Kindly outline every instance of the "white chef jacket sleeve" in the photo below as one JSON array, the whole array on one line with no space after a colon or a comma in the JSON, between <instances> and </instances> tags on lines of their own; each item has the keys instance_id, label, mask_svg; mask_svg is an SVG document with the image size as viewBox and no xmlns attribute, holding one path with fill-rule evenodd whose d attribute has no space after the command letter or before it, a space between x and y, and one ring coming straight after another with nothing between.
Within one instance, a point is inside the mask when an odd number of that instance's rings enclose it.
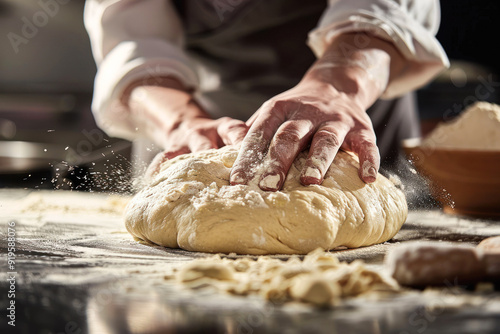
<instances>
[{"instance_id":1,"label":"white chef jacket sleeve","mask_svg":"<svg viewBox=\"0 0 500 334\"><path fill-rule=\"evenodd\" d=\"M449 66L449 61L442 47L435 37L440 23L440 6L438 0L329 0L329 5L323 14L317 27L309 33L308 44L316 55L319 58L333 39L341 33L366 32L393 43L396 47L408 61L406 69L389 83L381 98L394 98L424 85L443 69Z\"/></svg>"},{"instance_id":2,"label":"white chef jacket sleeve","mask_svg":"<svg viewBox=\"0 0 500 334\"><path fill-rule=\"evenodd\" d=\"M98 68L94 84L94 94L92 104L92 109L97 125L109 135L129 139L133 139L140 136L140 129L137 129L127 107L120 102L120 98L124 90L133 82L167 76L177 77L187 88L197 89L198 80L195 70L183 50L184 37L181 23L173 6L169 0L87 0L85 5L84 18L84 23L91 41L92 51Z\"/></svg>"}]
</instances>

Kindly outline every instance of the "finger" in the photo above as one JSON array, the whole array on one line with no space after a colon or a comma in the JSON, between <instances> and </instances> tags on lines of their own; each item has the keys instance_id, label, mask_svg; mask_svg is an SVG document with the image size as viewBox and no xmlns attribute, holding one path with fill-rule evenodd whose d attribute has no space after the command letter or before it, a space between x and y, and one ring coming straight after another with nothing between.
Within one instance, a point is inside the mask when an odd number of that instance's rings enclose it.
<instances>
[{"instance_id":1,"label":"finger","mask_svg":"<svg viewBox=\"0 0 500 334\"><path fill-rule=\"evenodd\" d=\"M236 145L241 143L244 139L248 131L249 127L245 123L245 122L227 117L224 117L218 120L219 124L217 127L217 131L219 135L222 140L223 144L228 145Z\"/></svg>"},{"instance_id":2,"label":"finger","mask_svg":"<svg viewBox=\"0 0 500 334\"><path fill-rule=\"evenodd\" d=\"M300 180L303 185L319 184L323 181L324 177L340 148L348 131L348 127L346 124L339 121L334 122L332 121L322 125L314 135L309 151L308 157L301 172Z\"/></svg>"},{"instance_id":3,"label":"finger","mask_svg":"<svg viewBox=\"0 0 500 334\"><path fill-rule=\"evenodd\" d=\"M259 182L259 186L262 190L269 191L277 191L282 187L290 167L297 156L305 147L311 138L314 128L314 126L311 120L291 120L282 124L276 133L270 145L268 157L265 163L265 172L263 173Z\"/></svg>"},{"instance_id":4,"label":"finger","mask_svg":"<svg viewBox=\"0 0 500 334\"><path fill-rule=\"evenodd\" d=\"M375 181L377 177L380 164L380 156L379 151L376 145L376 139L372 130L365 129L367 130L360 130L349 133L346 138L346 142L350 150L358 155L360 163L359 176L365 183L371 183Z\"/></svg>"},{"instance_id":5,"label":"finger","mask_svg":"<svg viewBox=\"0 0 500 334\"><path fill-rule=\"evenodd\" d=\"M268 104L264 104L257 112L259 115L248 131L247 135L241 143L241 147L237 158L233 166L230 177L230 182L232 185L239 184L247 184L254 176L258 167L263 160L273 136L276 131L285 119L284 113L280 112L272 112L273 108Z\"/></svg>"}]
</instances>

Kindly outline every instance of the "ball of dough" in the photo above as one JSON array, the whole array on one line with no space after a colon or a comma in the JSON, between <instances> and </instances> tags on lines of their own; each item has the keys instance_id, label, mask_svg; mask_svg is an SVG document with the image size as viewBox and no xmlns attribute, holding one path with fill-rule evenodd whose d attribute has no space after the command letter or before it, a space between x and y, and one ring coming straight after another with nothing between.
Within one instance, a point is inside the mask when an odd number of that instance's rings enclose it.
<instances>
[{"instance_id":1,"label":"ball of dough","mask_svg":"<svg viewBox=\"0 0 500 334\"><path fill-rule=\"evenodd\" d=\"M404 194L390 181L380 174L373 184L365 184L358 176L359 161L350 154L340 151L326 175L322 185L303 186L298 179L308 152L301 153L292 165L282 190L277 192L264 192L257 187L258 176L250 185L229 185L230 171L238 152L236 148L228 146L220 149L182 155L162 163L158 172L146 187L134 196L126 210L126 227L134 237L165 247L212 253L265 254L305 254L319 247L328 250L343 246L350 248L372 245L389 240L399 231L407 216L407 204Z\"/></svg>"}]
</instances>

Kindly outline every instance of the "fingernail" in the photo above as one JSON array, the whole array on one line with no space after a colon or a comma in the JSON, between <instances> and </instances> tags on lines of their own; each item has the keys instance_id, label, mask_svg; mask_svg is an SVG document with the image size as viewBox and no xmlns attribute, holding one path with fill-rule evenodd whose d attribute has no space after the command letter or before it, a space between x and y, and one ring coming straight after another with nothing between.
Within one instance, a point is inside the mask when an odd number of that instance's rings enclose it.
<instances>
[{"instance_id":1,"label":"fingernail","mask_svg":"<svg viewBox=\"0 0 500 334\"><path fill-rule=\"evenodd\" d=\"M322 177L320 172L317 168L309 167L305 170L305 171L303 175L305 177L317 179L317 180L321 180L321 176Z\"/></svg>"},{"instance_id":2,"label":"fingernail","mask_svg":"<svg viewBox=\"0 0 500 334\"><path fill-rule=\"evenodd\" d=\"M259 187L264 190L278 190L279 182L280 184L281 179L280 175L276 174L270 174L266 176L259 182Z\"/></svg>"},{"instance_id":3,"label":"fingernail","mask_svg":"<svg viewBox=\"0 0 500 334\"><path fill-rule=\"evenodd\" d=\"M236 172L230 176L230 184L234 185L239 184L245 184L245 182L244 178L242 174L238 172Z\"/></svg>"},{"instance_id":4,"label":"fingernail","mask_svg":"<svg viewBox=\"0 0 500 334\"><path fill-rule=\"evenodd\" d=\"M362 166L362 174L363 178L369 177L376 178L377 176L377 172L375 168L371 162L367 161L365 161Z\"/></svg>"},{"instance_id":5,"label":"fingernail","mask_svg":"<svg viewBox=\"0 0 500 334\"><path fill-rule=\"evenodd\" d=\"M373 177L376 178L377 176L377 172L375 168L374 167L370 167L372 168L369 168L368 173L368 175Z\"/></svg>"}]
</instances>

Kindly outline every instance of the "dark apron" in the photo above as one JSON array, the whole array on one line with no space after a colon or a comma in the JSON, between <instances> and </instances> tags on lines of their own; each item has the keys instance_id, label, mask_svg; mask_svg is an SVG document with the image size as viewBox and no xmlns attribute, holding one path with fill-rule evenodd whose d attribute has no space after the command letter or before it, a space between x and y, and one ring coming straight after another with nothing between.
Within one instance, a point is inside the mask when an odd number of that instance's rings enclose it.
<instances>
[{"instance_id":1,"label":"dark apron","mask_svg":"<svg viewBox=\"0 0 500 334\"><path fill-rule=\"evenodd\" d=\"M174 2L184 25L187 52L206 73L216 73L220 82L219 89L202 89L202 103L214 118L225 116L246 120L268 99L293 87L298 83L316 58L306 43L308 33L316 27L321 16L327 5L327 0L179 0ZM401 98L387 101L379 100L367 111L373 122L384 166L392 164L397 157L399 150L399 144L402 139L419 136L419 126L414 95L409 94Z\"/></svg>"}]
</instances>

